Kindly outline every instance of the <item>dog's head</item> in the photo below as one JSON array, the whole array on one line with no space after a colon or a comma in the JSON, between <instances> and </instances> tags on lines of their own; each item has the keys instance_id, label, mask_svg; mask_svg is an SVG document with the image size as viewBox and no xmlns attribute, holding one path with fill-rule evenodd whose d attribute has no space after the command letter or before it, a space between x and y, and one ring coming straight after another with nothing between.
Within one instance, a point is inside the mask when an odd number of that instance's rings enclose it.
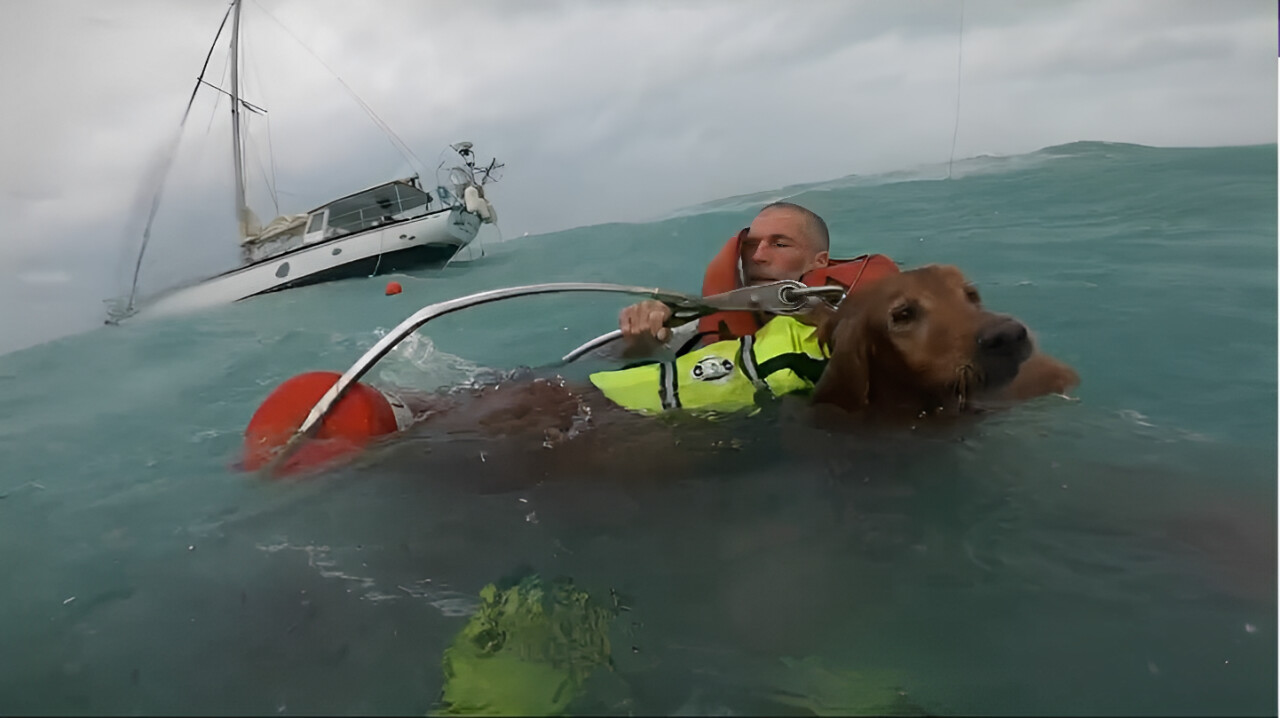
<instances>
[{"instance_id":1,"label":"dog's head","mask_svg":"<svg viewBox=\"0 0 1280 718\"><path fill-rule=\"evenodd\" d=\"M1026 327L1014 318L985 310L978 292L955 266L932 265L884 278L848 297L835 312L819 321L819 338L830 350L830 361L814 392L813 402L834 404L849 410L871 409L916 414L963 410L975 399L1008 385L1035 349Z\"/></svg>"}]
</instances>

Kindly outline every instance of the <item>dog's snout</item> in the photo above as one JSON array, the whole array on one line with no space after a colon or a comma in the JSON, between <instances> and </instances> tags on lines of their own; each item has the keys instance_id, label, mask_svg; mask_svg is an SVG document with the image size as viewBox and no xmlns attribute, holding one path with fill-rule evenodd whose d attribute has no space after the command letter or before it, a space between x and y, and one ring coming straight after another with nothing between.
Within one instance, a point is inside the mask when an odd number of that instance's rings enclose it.
<instances>
[{"instance_id":1,"label":"dog's snout","mask_svg":"<svg viewBox=\"0 0 1280 718\"><path fill-rule=\"evenodd\" d=\"M1005 317L992 322L985 326L979 333L977 339L978 347L981 352L989 354L1015 354L1024 351L1029 342L1027 327L1015 319Z\"/></svg>"}]
</instances>

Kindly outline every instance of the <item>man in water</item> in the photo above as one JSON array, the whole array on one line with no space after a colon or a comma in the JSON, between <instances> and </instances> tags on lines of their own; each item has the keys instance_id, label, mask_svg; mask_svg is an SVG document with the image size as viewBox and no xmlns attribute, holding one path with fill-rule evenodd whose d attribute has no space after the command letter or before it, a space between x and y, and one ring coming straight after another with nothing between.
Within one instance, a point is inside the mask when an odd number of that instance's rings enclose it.
<instances>
[{"instance_id":1,"label":"man in water","mask_svg":"<svg viewBox=\"0 0 1280 718\"><path fill-rule=\"evenodd\" d=\"M790 202L776 202L766 206L757 214L740 243L740 262L743 285L758 285L783 280L798 280L809 270L827 266L829 259L829 233L825 220L810 210ZM671 330L663 325L671 316L671 309L660 301L647 300L624 308L619 314L619 325L625 345L624 356L640 356L652 353L672 338Z\"/></svg>"}]
</instances>

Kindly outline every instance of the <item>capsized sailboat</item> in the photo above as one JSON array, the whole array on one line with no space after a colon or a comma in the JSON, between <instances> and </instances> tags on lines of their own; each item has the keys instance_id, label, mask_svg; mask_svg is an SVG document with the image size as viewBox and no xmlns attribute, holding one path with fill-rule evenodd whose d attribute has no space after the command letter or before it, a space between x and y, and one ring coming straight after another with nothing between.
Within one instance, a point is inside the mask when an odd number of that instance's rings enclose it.
<instances>
[{"instance_id":1,"label":"capsized sailboat","mask_svg":"<svg viewBox=\"0 0 1280 718\"><path fill-rule=\"evenodd\" d=\"M437 184L432 191L424 187L419 174L387 182L338 198L303 213L282 215L262 226L246 202L245 147L242 137L243 112L265 112L240 97L239 45L241 0L232 0L214 41L215 48L230 16L230 80L232 156L236 186L236 215L239 227L240 265L225 272L145 298L138 297L138 279L160 196L157 192L135 266L131 291L109 311L108 324L135 315L165 315L321 282L443 265L474 239L483 223L496 223L497 213L485 195L485 185L497 179L496 171L503 166L494 159L479 165L471 142L451 144L456 163L441 177L445 162L437 170ZM197 92L206 82L207 57L183 118L184 125Z\"/></svg>"}]
</instances>

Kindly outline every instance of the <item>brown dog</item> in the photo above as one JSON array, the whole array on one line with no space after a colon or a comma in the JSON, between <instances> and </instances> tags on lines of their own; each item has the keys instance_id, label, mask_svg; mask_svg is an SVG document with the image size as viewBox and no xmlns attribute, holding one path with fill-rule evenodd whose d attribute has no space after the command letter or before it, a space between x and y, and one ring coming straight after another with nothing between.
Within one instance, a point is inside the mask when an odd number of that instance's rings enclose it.
<instances>
[{"instance_id":1,"label":"brown dog","mask_svg":"<svg viewBox=\"0 0 1280 718\"><path fill-rule=\"evenodd\" d=\"M982 306L978 292L955 266L931 265L884 278L848 298L838 309L819 311L808 320L818 325L818 340L827 347L831 358L812 394L813 404L832 404L849 411L887 417L953 414L985 405L1064 393L1080 382L1072 368L1036 350L1027 328L1013 317L992 313ZM463 391L431 402L426 421L448 431L472 431L483 435L502 436L534 429L554 443L581 428L586 419L623 411L591 385L575 386L558 379L527 379Z\"/></svg>"},{"instance_id":2,"label":"brown dog","mask_svg":"<svg viewBox=\"0 0 1280 718\"><path fill-rule=\"evenodd\" d=\"M997 404L1068 391L1080 382L1075 370L1036 350L1026 326L1011 317L988 312L981 304L979 294L956 267L933 265L886 277L852 295L836 310L819 311L809 321L817 324L819 341L828 347L830 359L812 394L812 404L828 404L875 419L914 419L926 415L953 415ZM572 386L560 380L535 379L466 391L432 407L425 424L451 432L473 432L494 437L533 434L553 445L577 435L589 423L597 426L612 416L630 413L606 399L594 386Z\"/></svg>"},{"instance_id":3,"label":"brown dog","mask_svg":"<svg viewBox=\"0 0 1280 718\"><path fill-rule=\"evenodd\" d=\"M830 360L812 395L813 404L831 404L849 411L880 417L916 418L927 415L954 414L996 403L1015 401L1053 393L1064 393L1079 383L1079 376L1069 366L1037 351L1026 327L1014 318L985 310L978 292L955 266L932 265L883 278L845 300L839 309L819 318L819 340L829 347Z\"/></svg>"}]
</instances>

